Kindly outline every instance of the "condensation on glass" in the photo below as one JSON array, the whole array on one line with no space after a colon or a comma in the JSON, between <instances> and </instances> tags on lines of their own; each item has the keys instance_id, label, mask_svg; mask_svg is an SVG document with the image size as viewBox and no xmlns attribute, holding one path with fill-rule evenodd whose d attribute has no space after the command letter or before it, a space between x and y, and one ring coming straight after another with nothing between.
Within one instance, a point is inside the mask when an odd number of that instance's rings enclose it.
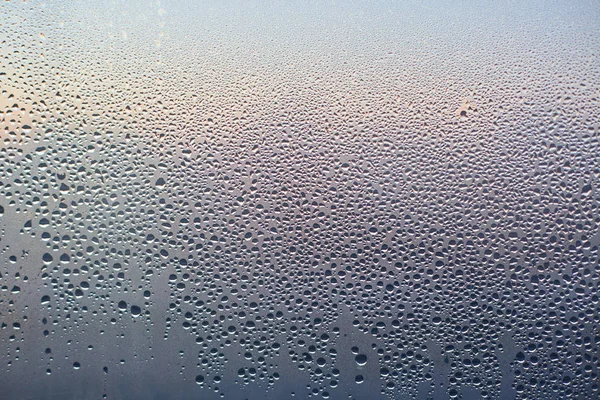
<instances>
[{"instance_id":1,"label":"condensation on glass","mask_svg":"<svg viewBox=\"0 0 600 400\"><path fill-rule=\"evenodd\" d=\"M369 2L293 1L135 1L4 1L0 6L0 393L1 399L568 399L594 399L599 397L599 223L600 7L594 2L534 1L373 1Z\"/></svg>"}]
</instances>

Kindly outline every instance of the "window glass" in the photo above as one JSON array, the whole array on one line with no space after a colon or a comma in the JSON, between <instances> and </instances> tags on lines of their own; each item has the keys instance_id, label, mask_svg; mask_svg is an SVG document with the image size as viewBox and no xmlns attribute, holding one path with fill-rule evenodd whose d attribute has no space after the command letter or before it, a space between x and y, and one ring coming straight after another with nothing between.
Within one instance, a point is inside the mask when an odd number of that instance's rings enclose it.
<instances>
[{"instance_id":1,"label":"window glass","mask_svg":"<svg viewBox=\"0 0 600 400\"><path fill-rule=\"evenodd\" d=\"M228 1L33 1L2 1L0 9L0 395L1 399L592 399L599 396L599 223L600 7L593 1Z\"/></svg>"}]
</instances>

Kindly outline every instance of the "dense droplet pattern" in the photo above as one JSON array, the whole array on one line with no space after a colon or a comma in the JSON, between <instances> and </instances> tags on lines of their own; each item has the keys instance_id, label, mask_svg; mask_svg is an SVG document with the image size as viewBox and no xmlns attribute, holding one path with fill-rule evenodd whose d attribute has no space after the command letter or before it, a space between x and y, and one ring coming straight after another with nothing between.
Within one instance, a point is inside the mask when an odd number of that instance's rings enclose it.
<instances>
[{"instance_id":1,"label":"dense droplet pattern","mask_svg":"<svg viewBox=\"0 0 600 400\"><path fill-rule=\"evenodd\" d=\"M32 2L0 4L0 342L2 346L0 386L9 398L65 398L65 386L74 398L245 398L536 399L597 398L600 345L598 180L599 176L600 12L592 5L552 2L500 5L401 2L344 5L322 2L268 7L258 2L200 5L181 2Z\"/></svg>"}]
</instances>

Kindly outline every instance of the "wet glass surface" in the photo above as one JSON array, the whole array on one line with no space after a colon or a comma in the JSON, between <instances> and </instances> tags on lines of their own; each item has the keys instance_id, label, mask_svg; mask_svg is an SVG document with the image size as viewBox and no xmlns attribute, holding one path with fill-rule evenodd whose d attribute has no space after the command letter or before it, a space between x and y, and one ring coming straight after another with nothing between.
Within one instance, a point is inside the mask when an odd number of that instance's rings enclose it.
<instances>
[{"instance_id":1,"label":"wet glass surface","mask_svg":"<svg viewBox=\"0 0 600 400\"><path fill-rule=\"evenodd\" d=\"M0 7L0 399L594 399L599 397L599 226L600 5L591 1L375 1L369 2L275 1L2 1Z\"/></svg>"}]
</instances>

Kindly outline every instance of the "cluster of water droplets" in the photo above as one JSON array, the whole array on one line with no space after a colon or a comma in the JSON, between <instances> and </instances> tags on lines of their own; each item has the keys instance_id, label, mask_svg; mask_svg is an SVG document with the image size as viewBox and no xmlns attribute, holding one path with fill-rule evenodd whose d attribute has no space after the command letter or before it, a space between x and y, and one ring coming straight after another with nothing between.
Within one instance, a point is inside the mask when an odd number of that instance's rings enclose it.
<instances>
[{"instance_id":1,"label":"cluster of water droplets","mask_svg":"<svg viewBox=\"0 0 600 400\"><path fill-rule=\"evenodd\" d=\"M381 397L394 398L593 398L598 395L599 298L598 178L600 173L598 131L600 67L590 49L597 48L598 26L588 36L569 26L549 37L534 34L541 22L533 20L523 28L533 36L494 29L483 35L484 18L471 28L481 35L471 43L461 41L469 27L440 41L433 26L451 27L445 21L418 18L429 10L416 7L406 29L375 12L342 10L348 24L331 24L333 9L288 10L298 21L270 19L275 27L261 30L261 18L273 18L266 10L244 9L220 25L209 22L220 11L209 8L200 21L187 17L182 8L132 3L114 9L98 3L89 12L35 3L0 5L7 33L0 47L0 285L2 385L16 393L17 372L34 371L39 388L74 377L81 380L80 394L96 390L109 398L119 391L113 379L139 377L153 390L152 380L228 398L286 397L348 398ZM377 27L361 38L354 30L370 21ZM258 20L246 36L237 23ZM353 35L337 52L333 39ZM496 40L508 46L501 51L492 48ZM273 39L277 29L291 36ZM323 31L333 38L319 42ZM148 393L134 385L131 393Z\"/></svg>"}]
</instances>

